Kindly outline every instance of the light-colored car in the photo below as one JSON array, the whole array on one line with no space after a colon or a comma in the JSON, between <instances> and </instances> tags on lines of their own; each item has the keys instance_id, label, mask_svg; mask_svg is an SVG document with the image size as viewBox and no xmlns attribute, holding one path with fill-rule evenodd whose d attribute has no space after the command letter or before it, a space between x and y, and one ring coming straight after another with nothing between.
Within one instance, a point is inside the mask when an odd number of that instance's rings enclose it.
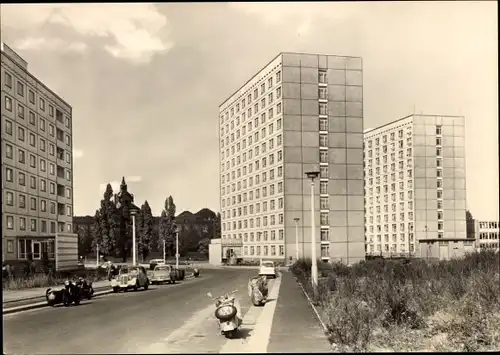
<instances>
[{"instance_id":1,"label":"light-colored car","mask_svg":"<svg viewBox=\"0 0 500 355\"><path fill-rule=\"evenodd\" d=\"M111 286L114 292L117 292L121 290L125 290L132 289L136 290L141 287L147 290L150 282L147 276L147 273L145 268L141 266L133 266L129 267L125 267L120 269L119 274L115 278L111 280Z\"/></svg>"},{"instance_id":2,"label":"light-colored car","mask_svg":"<svg viewBox=\"0 0 500 355\"><path fill-rule=\"evenodd\" d=\"M259 276L263 276L275 278L277 277L276 269L273 261L263 261L260 266L259 272Z\"/></svg>"},{"instance_id":3,"label":"light-colored car","mask_svg":"<svg viewBox=\"0 0 500 355\"><path fill-rule=\"evenodd\" d=\"M152 264L165 264L165 260L163 259L151 259L149 262L150 266Z\"/></svg>"},{"instance_id":4,"label":"light-colored car","mask_svg":"<svg viewBox=\"0 0 500 355\"><path fill-rule=\"evenodd\" d=\"M152 284L164 283L165 282L171 283L175 283L175 274L173 269L171 265L161 264L156 266L155 267L150 278Z\"/></svg>"}]
</instances>

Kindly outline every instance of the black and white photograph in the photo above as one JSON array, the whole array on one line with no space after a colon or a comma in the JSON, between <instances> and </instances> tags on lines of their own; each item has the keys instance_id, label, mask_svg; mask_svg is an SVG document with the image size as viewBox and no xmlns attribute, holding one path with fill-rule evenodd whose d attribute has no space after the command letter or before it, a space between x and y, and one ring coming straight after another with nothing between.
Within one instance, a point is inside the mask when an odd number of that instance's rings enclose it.
<instances>
[{"instance_id":1,"label":"black and white photograph","mask_svg":"<svg viewBox=\"0 0 500 355\"><path fill-rule=\"evenodd\" d=\"M339 353L348 352L483 352L500 350L500 253L498 107L498 3L494 1L313 1L307 2L5 3L0 4L2 241L3 354Z\"/></svg>"}]
</instances>

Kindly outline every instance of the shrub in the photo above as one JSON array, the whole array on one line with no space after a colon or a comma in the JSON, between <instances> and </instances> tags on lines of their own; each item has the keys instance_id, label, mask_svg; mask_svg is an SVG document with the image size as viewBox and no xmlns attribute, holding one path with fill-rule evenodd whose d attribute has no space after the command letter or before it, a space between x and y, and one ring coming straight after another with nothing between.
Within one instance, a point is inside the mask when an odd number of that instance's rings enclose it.
<instances>
[{"instance_id":1,"label":"shrub","mask_svg":"<svg viewBox=\"0 0 500 355\"><path fill-rule=\"evenodd\" d=\"M318 261L319 284L314 290L311 284L311 259L300 259L290 269L310 295L315 305L321 306L331 341L344 346L349 350L366 350L375 329L384 329L389 334L397 331L406 335L402 341L410 341L412 332L427 334L445 331L454 347L447 350L481 350L498 348L500 344L500 295L499 254L491 251L484 251L477 253L471 253L460 259L435 262L420 259L392 260L376 259L363 261L350 267L340 263L326 264ZM438 312L452 315L452 320L435 322L428 318ZM417 345L413 344L405 347L412 349Z\"/></svg>"}]
</instances>

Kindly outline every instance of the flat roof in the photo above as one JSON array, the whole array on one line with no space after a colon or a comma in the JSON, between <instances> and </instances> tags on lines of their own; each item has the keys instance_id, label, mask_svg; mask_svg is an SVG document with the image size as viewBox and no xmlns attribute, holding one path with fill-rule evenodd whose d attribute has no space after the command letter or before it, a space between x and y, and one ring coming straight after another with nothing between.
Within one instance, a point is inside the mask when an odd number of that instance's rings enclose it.
<instances>
[{"instance_id":1,"label":"flat roof","mask_svg":"<svg viewBox=\"0 0 500 355\"><path fill-rule=\"evenodd\" d=\"M4 49L3 47L6 47L19 57L22 60L27 64L27 63L21 56L5 43L3 42L2 41L1 49L1 53L6 56L10 59L23 71L30 76L39 84L48 91L55 96L65 104L72 110L72 106L65 100L48 87L26 68L19 64L16 59L11 57Z\"/></svg>"},{"instance_id":2,"label":"flat roof","mask_svg":"<svg viewBox=\"0 0 500 355\"><path fill-rule=\"evenodd\" d=\"M364 134L372 132L372 131L380 129L384 127L398 122L399 121L406 119L413 116L419 116L434 117L438 116L445 117L457 117L455 118L461 117L465 117L463 116L452 115L438 114L432 114L414 113L384 124L378 127L367 129L363 131Z\"/></svg>"}]
</instances>

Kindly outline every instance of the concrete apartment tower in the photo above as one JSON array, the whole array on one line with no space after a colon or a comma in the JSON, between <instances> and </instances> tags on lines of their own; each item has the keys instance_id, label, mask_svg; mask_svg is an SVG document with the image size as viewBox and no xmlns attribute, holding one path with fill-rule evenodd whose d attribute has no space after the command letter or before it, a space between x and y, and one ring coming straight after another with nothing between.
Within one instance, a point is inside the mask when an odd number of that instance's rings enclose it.
<instances>
[{"instance_id":1,"label":"concrete apartment tower","mask_svg":"<svg viewBox=\"0 0 500 355\"><path fill-rule=\"evenodd\" d=\"M317 170L321 174L315 181L316 255L324 261L340 261L351 264L364 259L363 146L362 58L312 54L281 53L219 106L222 237L223 257L231 251L243 259L284 261L296 258L296 236L298 235L299 257L311 257L311 218L310 181L304 173Z\"/></svg>"},{"instance_id":2,"label":"concrete apartment tower","mask_svg":"<svg viewBox=\"0 0 500 355\"><path fill-rule=\"evenodd\" d=\"M2 260L11 263L26 260L31 254L34 260L41 259L46 252L50 261L55 259L55 233L72 233L73 201L72 116L72 108L28 71L27 63L7 45L1 44L1 108L2 126L1 133L2 201ZM71 252L60 256L59 262L66 258L76 261L78 257Z\"/></svg>"},{"instance_id":3,"label":"concrete apartment tower","mask_svg":"<svg viewBox=\"0 0 500 355\"><path fill-rule=\"evenodd\" d=\"M377 128L365 132L364 139L365 173L366 251L368 255L399 256L409 255L418 257L447 259L473 250L473 240L467 240L466 225L465 140L464 130L465 122L464 117L436 115L413 114Z\"/></svg>"}]
</instances>

